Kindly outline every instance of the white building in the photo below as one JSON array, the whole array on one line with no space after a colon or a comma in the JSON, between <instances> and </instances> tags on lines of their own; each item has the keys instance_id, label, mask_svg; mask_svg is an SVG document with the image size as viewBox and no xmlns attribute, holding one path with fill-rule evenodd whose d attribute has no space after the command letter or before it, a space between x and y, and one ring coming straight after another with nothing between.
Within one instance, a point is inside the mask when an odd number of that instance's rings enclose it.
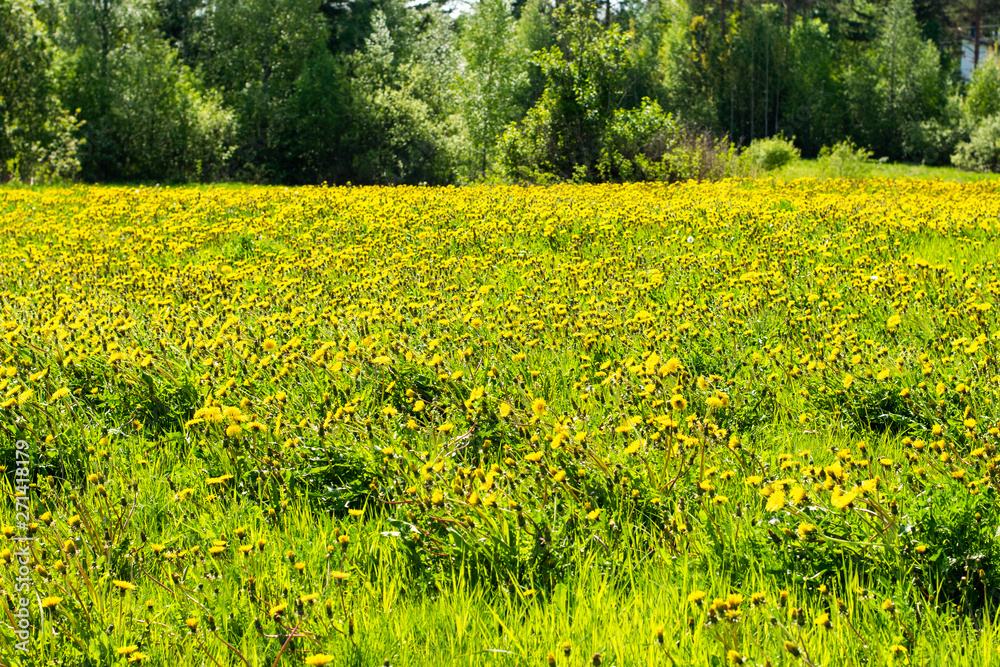
<instances>
[{"instance_id":1,"label":"white building","mask_svg":"<svg viewBox=\"0 0 1000 667\"><path fill-rule=\"evenodd\" d=\"M975 62L974 43L973 39L963 39L961 43L962 51L962 55L960 65L962 78L967 81L971 80ZM978 62L981 63L988 57L996 57L996 50L997 46L1000 42L997 32L993 31L987 38L986 34L980 41Z\"/></svg>"}]
</instances>

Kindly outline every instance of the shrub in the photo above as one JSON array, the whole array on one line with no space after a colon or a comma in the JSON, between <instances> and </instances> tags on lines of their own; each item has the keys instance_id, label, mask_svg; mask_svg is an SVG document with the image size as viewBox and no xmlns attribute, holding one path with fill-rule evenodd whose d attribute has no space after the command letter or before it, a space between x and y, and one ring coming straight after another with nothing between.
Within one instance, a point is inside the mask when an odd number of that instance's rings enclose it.
<instances>
[{"instance_id":1,"label":"shrub","mask_svg":"<svg viewBox=\"0 0 1000 667\"><path fill-rule=\"evenodd\" d=\"M818 158L822 172L829 177L854 178L861 177L872 163L872 152L866 148L857 146L850 139L837 143L832 147L824 146L820 151Z\"/></svg>"},{"instance_id":2,"label":"shrub","mask_svg":"<svg viewBox=\"0 0 1000 667\"><path fill-rule=\"evenodd\" d=\"M1000 55L995 51L986 57L974 73L963 104L963 110L968 118L974 121L982 120L1000 113Z\"/></svg>"},{"instance_id":3,"label":"shrub","mask_svg":"<svg viewBox=\"0 0 1000 667\"><path fill-rule=\"evenodd\" d=\"M623 31L616 24L606 31L594 17L590 5L583 1L566 3L556 13L558 40L563 46L535 53L535 61L547 81L543 95L521 123L509 125L498 143L500 172L507 177L532 180L596 180L597 162L600 158L603 140L623 100L630 90L634 64L631 59L632 33Z\"/></svg>"},{"instance_id":4,"label":"shrub","mask_svg":"<svg viewBox=\"0 0 1000 667\"><path fill-rule=\"evenodd\" d=\"M546 90L539 102L529 111L520 123L511 123L498 141L498 164L500 173L509 179L545 184L557 181L563 176L551 162L552 158L558 155L558 141L552 130L552 118L557 100L551 91Z\"/></svg>"},{"instance_id":5,"label":"shrub","mask_svg":"<svg viewBox=\"0 0 1000 667\"><path fill-rule=\"evenodd\" d=\"M0 181L8 179L24 183L37 184L73 180L80 170L78 151L83 141L77 135L83 123L72 114L59 108L55 99L50 99L48 113L30 128L20 126L16 123L0 131L0 143L6 144L13 156L0 161Z\"/></svg>"},{"instance_id":6,"label":"shrub","mask_svg":"<svg viewBox=\"0 0 1000 667\"><path fill-rule=\"evenodd\" d=\"M602 150L596 167L602 181L671 181L722 177L731 173L731 148L724 139L717 140L682 127L670 113L665 113L657 102L644 98L640 108L616 111L609 126L602 139Z\"/></svg>"},{"instance_id":7,"label":"shrub","mask_svg":"<svg viewBox=\"0 0 1000 667\"><path fill-rule=\"evenodd\" d=\"M547 184L567 177L577 181L609 181L613 182L701 180L721 178L734 172L733 148L726 138L717 139L683 126L656 102L645 97L638 108L616 110L600 138L600 152L592 170L585 164L575 164L569 174L552 164L560 158L562 145L551 131L551 109L557 102L548 90L538 105L531 110L519 125L512 124L500 140L500 165L502 173L512 179Z\"/></svg>"},{"instance_id":8,"label":"shrub","mask_svg":"<svg viewBox=\"0 0 1000 667\"><path fill-rule=\"evenodd\" d=\"M94 54L81 50L69 57L62 72L63 100L81 109L83 143L80 147L81 164L87 177L103 180L213 180L224 167L235 139L236 123L233 113L225 107L220 94L204 87L197 72L179 64L177 55L165 40L143 36L108 53L109 76L104 77ZM117 104L108 104L105 100L119 100Z\"/></svg>"},{"instance_id":9,"label":"shrub","mask_svg":"<svg viewBox=\"0 0 1000 667\"><path fill-rule=\"evenodd\" d=\"M906 124L903 128L903 154L909 160L917 161L929 165L946 165L959 142L968 136L963 129L961 106L958 97L951 97L944 108L940 117Z\"/></svg>"},{"instance_id":10,"label":"shrub","mask_svg":"<svg viewBox=\"0 0 1000 667\"><path fill-rule=\"evenodd\" d=\"M957 146L956 152L952 157L953 164L958 167L976 171L1000 171L1000 113L984 119L972 132L968 142L963 142Z\"/></svg>"},{"instance_id":11,"label":"shrub","mask_svg":"<svg viewBox=\"0 0 1000 667\"><path fill-rule=\"evenodd\" d=\"M741 154L741 162L752 171L771 171L779 168L801 157L799 149L795 147L793 141L785 138L782 133L772 137L754 140Z\"/></svg>"}]
</instances>

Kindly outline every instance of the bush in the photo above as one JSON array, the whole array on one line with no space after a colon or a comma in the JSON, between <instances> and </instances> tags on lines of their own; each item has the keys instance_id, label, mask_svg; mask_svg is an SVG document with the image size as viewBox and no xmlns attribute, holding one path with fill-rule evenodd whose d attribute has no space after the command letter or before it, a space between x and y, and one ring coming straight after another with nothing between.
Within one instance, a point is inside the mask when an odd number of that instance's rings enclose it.
<instances>
[{"instance_id":1,"label":"bush","mask_svg":"<svg viewBox=\"0 0 1000 667\"><path fill-rule=\"evenodd\" d=\"M75 179L80 169L78 154L79 148L83 141L77 135L83 123L77 120L75 116L59 108L56 100L50 99L49 113L31 128L24 128L16 124L7 127L6 132L0 131L0 142L9 146L12 156L0 162L0 181L9 180L31 184L44 184Z\"/></svg>"},{"instance_id":2,"label":"bush","mask_svg":"<svg viewBox=\"0 0 1000 667\"><path fill-rule=\"evenodd\" d=\"M989 54L975 71L971 80L963 106L963 110L968 120L980 121L1000 113L1000 54L995 51Z\"/></svg>"},{"instance_id":3,"label":"bush","mask_svg":"<svg viewBox=\"0 0 1000 667\"><path fill-rule=\"evenodd\" d=\"M556 103L555 96L550 90L546 90L536 105L530 109L520 123L510 123L498 142L498 166L501 174L509 179L545 184L556 182L566 175L560 173L550 160L558 155L558 140L553 136L552 125L553 109Z\"/></svg>"},{"instance_id":4,"label":"bush","mask_svg":"<svg viewBox=\"0 0 1000 667\"><path fill-rule=\"evenodd\" d=\"M838 143L831 147L825 146L821 148L818 159L822 172L828 177L851 178L857 178L863 175L872 163L872 152L866 148L857 146L849 139Z\"/></svg>"},{"instance_id":5,"label":"bush","mask_svg":"<svg viewBox=\"0 0 1000 667\"><path fill-rule=\"evenodd\" d=\"M961 168L977 171L989 171L1000 172L1000 113L989 117L982 121L972 132L969 141L958 145L952 159L954 165Z\"/></svg>"},{"instance_id":6,"label":"bush","mask_svg":"<svg viewBox=\"0 0 1000 667\"><path fill-rule=\"evenodd\" d=\"M720 177L729 174L729 146L724 140L714 141L710 138L685 129L669 113L665 113L657 102L644 98L640 108L616 111L609 126L602 139L601 153L596 167L601 179L607 181L671 181Z\"/></svg>"},{"instance_id":7,"label":"bush","mask_svg":"<svg viewBox=\"0 0 1000 667\"><path fill-rule=\"evenodd\" d=\"M83 171L87 178L103 180L165 180L170 181L213 180L223 168L235 139L236 120L217 92L205 89L196 72L178 63L178 56L165 40L149 36L138 36L131 42L112 50L108 55L109 76L104 77L96 54L81 49L69 58L63 71L63 97L66 102L81 109L83 142L80 152Z\"/></svg>"},{"instance_id":8,"label":"bush","mask_svg":"<svg viewBox=\"0 0 1000 667\"><path fill-rule=\"evenodd\" d=\"M657 102L644 98L639 108L616 110L600 138L600 153L591 171L585 164L576 164L571 176L574 180L611 182L700 180L720 178L733 174L733 148L726 138L718 139L682 126L671 114L665 112ZM559 147L550 130L550 110L556 100L546 91L540 103L530 111L520 125L511 125L500 141L500 166L503 173L510 178L538 183L548 183L571 177L552 166Z\"/></svg>"},{"instance_id":9,"label":"bush","mask_svg":"<svg viewBox=\"0 0 1000 667\"><path fill-rule=\"evenodd\" d=\"M927 165L948 165L951 154L955 151L957 143L968 136L964 133L960 102L957 97L951 97L944 108L940 117L922 121L909 123L903 127L903 154L907 160L917 161Z\"/></svg>"},{"instance_id":10,"label":"bush","mask_svg":"<svg viewBox=\"0 0 1000 667\"><path fill-rule=\"evenodd\" d=\"M800 158L801 154L792 141L784 138L783 133L769 138L755 140L741 153L741 164L752 172L761 171L772 171Z\"/></svg>"}]
</instances>

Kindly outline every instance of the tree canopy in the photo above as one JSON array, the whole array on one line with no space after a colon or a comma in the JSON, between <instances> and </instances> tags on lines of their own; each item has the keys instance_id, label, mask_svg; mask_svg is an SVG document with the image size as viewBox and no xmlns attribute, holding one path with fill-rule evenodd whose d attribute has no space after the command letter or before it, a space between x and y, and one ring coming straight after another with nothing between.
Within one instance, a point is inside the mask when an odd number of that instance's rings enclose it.
<instances>
[{"instance_id":1,"label":"tree canopy","mask_svg":"<svg viewBox=\"0 0 1000 667\"><path fill-rule=\"evenodd\" d=\"M478 179L596 181L707 176L725 155L771 137L791 140L807 158L845 140L888 159L986 169L1000 159L990 147L1000 122L1000 64L989 40L1000 26L1000 0L786 0L782 3L712 0L479 0L460 11L438 0L415 4L396 0L50 0L0 0L0 180L187 181L234 180L281 183L460 183ZM975 75L967 82L960 75L961 44L978 37Z\"/></svg>"}]
</instances>

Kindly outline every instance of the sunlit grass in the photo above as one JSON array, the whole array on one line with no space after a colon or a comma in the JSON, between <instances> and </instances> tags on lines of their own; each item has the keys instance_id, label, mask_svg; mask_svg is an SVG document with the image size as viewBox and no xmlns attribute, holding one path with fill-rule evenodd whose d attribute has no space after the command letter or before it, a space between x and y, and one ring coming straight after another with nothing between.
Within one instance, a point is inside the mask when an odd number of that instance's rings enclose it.
<instances>
[{"instance_id":1,"label":"sunlit grass","mask_svg":"<svg viewBox=\"0 0 1000 667\"><path fill-rule=\"evenodd\" d=\"M762 181L701 184L531 188L177 188L0 190L0 463L5 469L0 517L0 662L15 665L209 664L480 665L990 664L997 650L998 474L997 247L1000 195L997 184L904 179ZM31 526L21 526L16 514L17 451L31 457ZM14 632L26 590L32 651L18 652ZM18 537L33 536L26 588L17 589Z\"/></svg>"},{"instance_id":2,"label":"sunlit grass","mask_svg":"<svg viewBox=\"0 0 1000 667\"><path fill-rule=\"evenodd\" d=\"M901 163L884 163L875 160L872 163L858 167L858 176L870 178L891 178L936 179L959 182L970 182L990 181L1000 179L1000 174L966 171L953 167L931 166ZM818 159L799 159L774 171L771 175L786 180L793 180L799 178L825 178L838 177L837 173L830 173Z\"/></svg>"}]
</instances>

